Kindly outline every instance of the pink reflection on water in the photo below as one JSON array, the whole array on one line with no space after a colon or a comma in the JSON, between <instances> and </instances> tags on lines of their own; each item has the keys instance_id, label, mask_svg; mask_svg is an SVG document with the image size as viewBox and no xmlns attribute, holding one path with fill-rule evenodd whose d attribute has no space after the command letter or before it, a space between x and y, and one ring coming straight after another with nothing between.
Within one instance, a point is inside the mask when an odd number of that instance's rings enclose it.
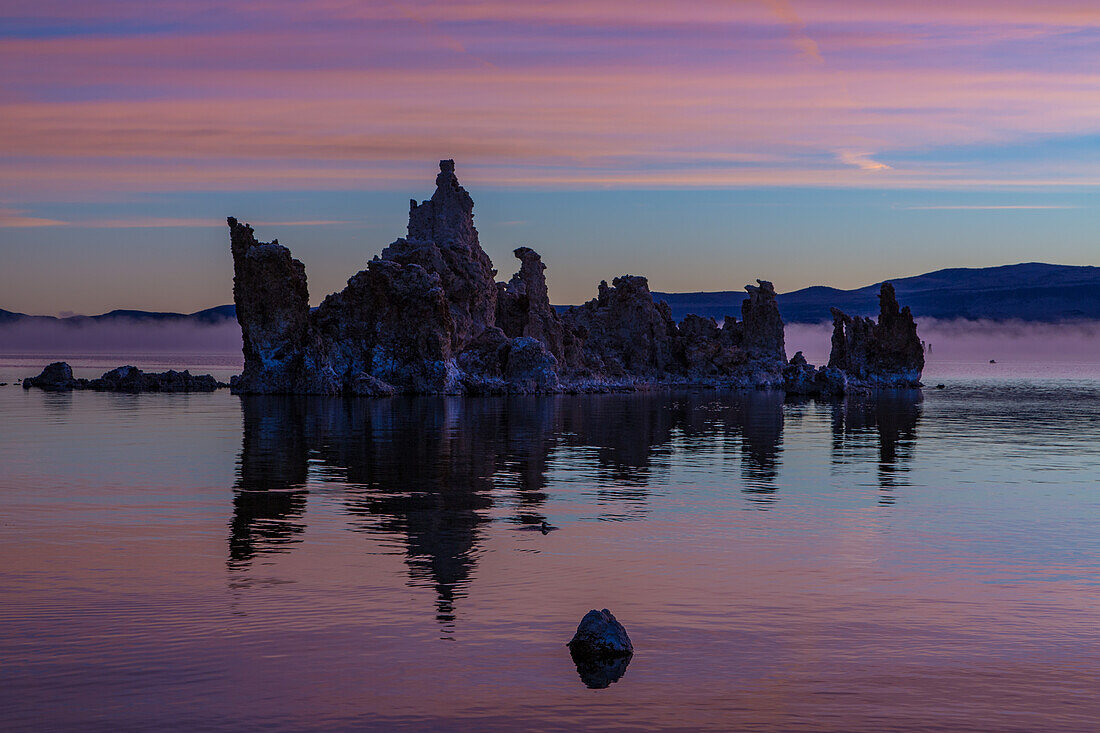
<instances>
[{"instance_id":1,"label":"pink reflection on water","mask_svg":"<svg viewBox=\"0 0 1100 733\"><path fill-rule=\"evenodd\" d=\"M5 723L13 727L159 727L239 729L243 724L292 728L690 728L766 730L1081 730L1100 712L1091 690L1100 668L1094 588L1100 544L1096 527L1095 385L1067 401L1056 392L932 391L924 398L838 405L784 402L769 396L706 393L511 400L240 400L229 395L55 395L11 389L0 393L6 423L0 429L0 481L10 522L0 534L0 643ZM584 611L606 605L625 623L638 650L623 677L603 691L585 688L564 645ZM294 500L257 504L242 495L297 490ZM549 534L516 530L540 516L561 528Z\"/></svg>"}]
</instances>

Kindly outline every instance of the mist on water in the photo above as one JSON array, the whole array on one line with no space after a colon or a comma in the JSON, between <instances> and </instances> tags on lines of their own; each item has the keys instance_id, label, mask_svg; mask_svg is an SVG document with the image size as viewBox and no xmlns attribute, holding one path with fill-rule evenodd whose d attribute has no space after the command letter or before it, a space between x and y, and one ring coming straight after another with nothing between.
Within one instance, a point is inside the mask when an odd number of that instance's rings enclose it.
<instances>
[{"instance_id":1,"label":"mist on water","mask_svg":"<svg viewBox=\"0 0 1100 733\"><path fill-rule=\"evenodd\" d=\"M21 321L0 326L0 353L9 354L35 353L56 355L61 360L68 353L203 353L240 353L242 345L240 326L231 319L218 324L201 324L181 322L151 322L119 318L110 320L79 323L67 321Z\"/></svg>"},{"instance_id":2,"label":"mist on water","mask_svg":"<svg viewBox=\"0 0 1100 733\"><path fill-rule=\"evenodd\" d=\"M1088 321L1053 324L1041 323L919 319L918 331L926 346L926 377L969 370L977 374L991 373L987 366L992 359L997 365L1078 365L1088 369L1100 370L1100 321ZM68 321L26 321L0 325L0 354L42 355L62 360L77 354L222 354L239 356L241 352L240 326L233 319L214 324L139 321L125 318L79 323ZM789 356L800 350L811 363L824 364L828 362L832 324L787 324L786 329L786 348Z\"/></svg>"},{"instance_id":3,"label":"mist on water","mask_svg":"<svg viewBox=\"0 0 1100 733\"><path fill-rule=\"evenodd\" d=\"M952 320L918 319L918 332L926 348L926 376L955 373L965 369L985 374L990 372L990 360L1006 367L1025 365L1052 365L1090 367L1100 366L1100 321L1085 321L1051 324L1016 321ZM810 363L823 364L828 362L832 324L788 324L785 330L787 354L792 355L800 349ZM1071 376L1077 376L1077 371L1071 370Z\"/></svg>"}]
</instances>

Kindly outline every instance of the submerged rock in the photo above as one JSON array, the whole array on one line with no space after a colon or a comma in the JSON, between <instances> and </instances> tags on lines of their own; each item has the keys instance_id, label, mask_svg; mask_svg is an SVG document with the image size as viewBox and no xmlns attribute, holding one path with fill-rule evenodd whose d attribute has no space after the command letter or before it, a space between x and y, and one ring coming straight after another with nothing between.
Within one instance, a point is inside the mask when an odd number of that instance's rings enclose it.
<instances>
[{"instance_id":1,"label":"submerged rock","mask_svg":"<svg viewBox=\"0 0 1100 733\"><path fill-rule=\"evenodd\" d=\"M634 648L624 627L607 608L600 611L592 609L582 619L573 638L567 644L574 659L604 659L633 655Z\"/></svg>"},{"instance_id":2,"label":"submerged rock","mask_svg":"<svg viewBox=\"0 0 1100 733\"><path fill-rule=\"evenodd\" d=\"M133 366L121 366L107 372L99 378L90 380L73 378L70 366L64 362L56 362L47 366L39 376L22 380L25 389L36 387L51 391L84 390L137 393L144 392L209 392L228 385L219 382L210 375L191 375L188 370L181 372L170 370L160 373L146 373Z\"/></svg>"},{"instance_id":3,"label":"submerged rock","mask_svg":"<svg viewBox=\"0 0 1100 733\"><path fill-rule=\"evenodd\" d=\"M917 334L917 328L909 307L899 308L893 284L883 282L880 292L880 313L877 323L870 318L849 316L836 309L832 310L834 325L829 366L846 373L849 387L917 388L921 386L920 379L924 365L924 348Z\"/></svg>"}]
</instances>

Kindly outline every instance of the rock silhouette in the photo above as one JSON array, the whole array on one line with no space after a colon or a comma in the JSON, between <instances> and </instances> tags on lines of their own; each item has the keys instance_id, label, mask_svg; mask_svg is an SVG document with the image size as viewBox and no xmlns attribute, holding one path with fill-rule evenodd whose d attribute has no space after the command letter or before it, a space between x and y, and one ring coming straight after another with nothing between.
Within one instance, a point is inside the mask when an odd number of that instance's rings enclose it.
<instances>
[{"instance_id":1,"label":"rock silhouette","mask_svg":"<svg viewBox=\"0 0 1100 733\"><path fill-rule=\"evenodd\" d=\"M924 348L917 334L916 324L908 307L899 308L893 285L884 282L879 295L880 313L877 323L870 318L849 316L833 308L834 328L831 353L828 367L838 369L846 374L848 388L861 387L914 388L921 386L920 378L924 365Z\"/></svg>"},{"instance_id":2,"label":"rock silhouette","mask_svg":"<svg viewBox=\"0 0 1100 733\"><path fill-rule=\"evenodd\" d=\"M772 388L819 394L843 393L847 381L837 372L809 373L805 364L787 364L783 325L772 284L759 279L742 305L741 321L727 314L721 327L712 319L690 315L677 325L666 302L655 300L645 277L627 274L599 284L597 298L559 313L549 302L544 264L536 251L524 246L514 251L521 268L507 283L499 283L473 223L473 199L457 180L453 160L442 160L431 199L410 205L407 236L392 243L348 281L347 287L311 310L304 266L276 241L258 242L251 227L228 218L234 266L234 300L244 342L245 369L231 383L234 393L362 395L594 392L685 385L747 389ZM908 336L916 330L907 309L898 314L895 300L893 313L881 320L872 346L864 346L862 321L852 318L854 343L844 352L857 373L852 384L891 384L899 379L919 380L919 367L913 372Z\"/></svg>"},{"instance_id":3,"label":"rock silhouette","mask_svg":"<svg viewBox=\"0 0 1100 733\"><path fill-rule=\"evenodd\" d=\"M605 659L632 655L634 650L632 643L624 627L608 609L598 610L593 609L586 613L579 625L575 634L567 645L574 658L595 659Z\"/></svg>"},{"instance_id":4,"label":"rock silhouette","mask_svg":"<svg viewBox=\"0 0 1100 733\"><path fill-rule=\"evenodd\" d=\"M34 387L49 391L65 391L75 389L78 381L73 376L70 365L65 362L55 362L46 366L38 376L24 378L22 385L25 390Z\"/></svg>"},{"instance_id":5,"label":"rock silhouette","mask_svg":"<svg viewBox=\"0 0 1100 733\"><path fill-rule=\"evenodd\" d=\"M25 378L22 383L25 390L34 387L49 391L60 391L83 390L136 393L145 392L210 392L227 385L219 382L210 375L192 375L187 369L182 372L171 370L160 373L147 373L133 366L121 366L107 372L97 379L74 378L70 366L65 362L54 362L49 365L36 377Z\"/></svg>"}]
</instances>

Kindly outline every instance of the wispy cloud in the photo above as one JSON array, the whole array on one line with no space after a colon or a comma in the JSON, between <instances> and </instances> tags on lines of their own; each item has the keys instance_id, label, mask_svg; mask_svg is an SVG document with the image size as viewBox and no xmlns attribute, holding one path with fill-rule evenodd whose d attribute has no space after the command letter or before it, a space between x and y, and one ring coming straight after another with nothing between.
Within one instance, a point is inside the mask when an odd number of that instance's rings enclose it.
<instances>
[{"instance_id":1,"label":"wispy cloud","mask_svg":"<svg viewBox=\"0 0 1100 733\"><path fill-rule=\"evenodd\" d=\"M818 44L806 33L806 24L793 8L788 0L765 0L766 4L789 29L795 44L802 56L807 59L819 64L824 62Z\"/></svg>"},{"instance_id":2,"label":"wispy cloud","mask_svg":"<svg viewBox=\"0 0 1100 733\"><path fill-rule=\"evenodd\" d=\"M132 191L378 188L419 180L435 158L456 157L478 185L585 186L619 185L794 185L955 187L985 180L996 186L1090 184L1096 174L1021 155L1021 164L1001 167L959 160L919 161L912 151L999 145L1012 156L1040 137L1098 135L1100 11L1092 0L883 3L879 0L685 0L674 5L626 0L348 2L263 0L226 6L211 0L166 0L152 5L131 0L44 0L0 16L13 30L0 45L0 155L9 161L0 172L0 197L26 202L62 191ZM174 19L170 32L160 22L166 12Z\"/></svg>"},{"instance_id":3,"label":"wispy cloud","mask_svg":"<svg viewBox=\"0 0 1100 733\"><path fill-rule=\"evenodd\" d=\"M28 228L58 226L63 226L66 222L45 218L29 216L22 210L6 208L0 208L0 228Z\"/></svg>"},{"instance_id":4,"label":"wispy cloud","mask_svg":"<svg viewBox=\"0 0 1100 733\"><path fill-rule=\"evenodd\" d=\"M89 228L157 228L194 227L201 228L222 228L226 226L225 219L181 218L166 218L148 217L146 218L120 219L93 219L76 221L69 223L73 226ZM341 220L293 220L291 221L256 221L252 223L258 226L282 226L286 227L303 226L319 226L347 224L352 222Z\"/></svg>"},{"instance_id":5,"label":"wispy cloud","mask_svg":"<svg viewBox=\"0 0 1100 733\"><path fill-rule=\"evenodd\" d=\"M906 210L946 210L969 211L994 210L1050 210L1077 209L1082 207L1070 205L916 205L914 206L900 206L895 208Z\"/></svg>"},{"instance_id":6,"label":"wispy cloud","mask_svg":"<svg viewBox=\"0 0 1100 733\"><path fill-rule=\"evenodd\" d=\"M853 166L866 171L883 171L892 170L891 166L872 159L869 153L846 150L838 153L838 159L846 165Z\"/></svg>"},{"instance_id":7,"label":"wispy cloud","mask_svg":"<svg viewBox=\"0 0 1100 733\"><path fill-rule=\"evenodd\" d=\"M69 221L27 216L22 211L10 209L0 209L0 228L61 227L119 229L144 228L224 228L226 224L223 218L193 218L145 217L110 219L82 219ZM280 226L284 227L307 226L321 226L351 224L350 220L305 220L271 221L257 220L250 223L260 226Z\"/></svg>"}]
</instances>

